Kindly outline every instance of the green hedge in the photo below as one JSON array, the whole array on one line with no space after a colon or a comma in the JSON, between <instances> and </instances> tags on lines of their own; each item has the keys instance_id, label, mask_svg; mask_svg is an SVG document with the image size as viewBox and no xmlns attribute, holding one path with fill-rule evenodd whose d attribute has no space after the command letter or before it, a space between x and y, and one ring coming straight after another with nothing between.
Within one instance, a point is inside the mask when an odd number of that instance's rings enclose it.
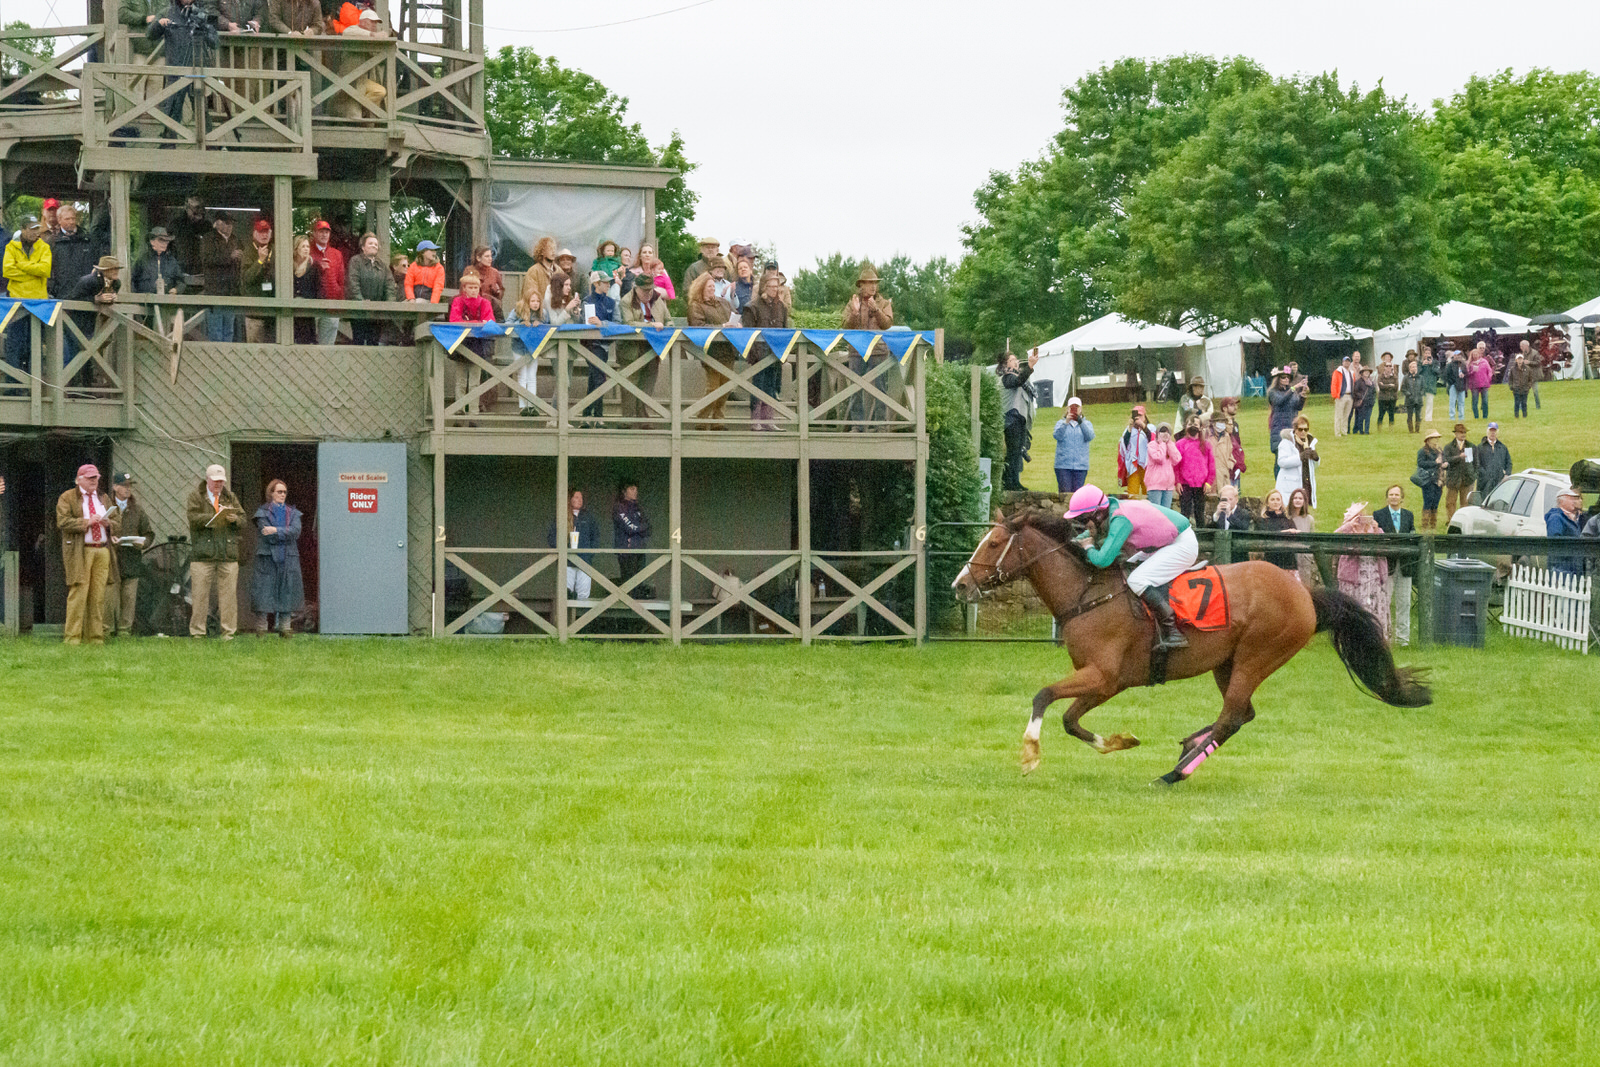
<instances>
[{"instance_id":1,"label":"green hedge","mask_svg":"<svg viewBox=\"0 0 1600 1067\"><path fill-rule=\"evenodd\" d=\"M976 542L978 531L972 527L939 525L943 523L983 521L979 512L981 483L971 432L971 371L966 364L937 364L930 360L927 365L927 424L930 451L927 475L928 566L927 571L930 630L959 624L958 607L949 586ZM1003 431L998 384L993 374L984 373L980 385L981 448L990 459L996 483L1004 454ZM947 556L937 554L946 551L960 554Z\"/></svg>"}]
</instances>

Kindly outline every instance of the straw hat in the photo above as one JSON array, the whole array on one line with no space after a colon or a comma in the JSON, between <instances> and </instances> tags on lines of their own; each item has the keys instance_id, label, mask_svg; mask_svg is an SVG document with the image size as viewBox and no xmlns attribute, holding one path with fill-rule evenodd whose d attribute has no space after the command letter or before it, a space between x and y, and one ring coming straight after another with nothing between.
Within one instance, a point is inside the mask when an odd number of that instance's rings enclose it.
<instances>
[{"instance_id":1,"label":"straw hat","mask_svg":"<svg viewBox=\"0 0 1600 1067\"><path fill-rule=\"evenodd\" d=\"M1361 515L1365 513L1368 505L1366 501L1358 501L1350 505L1347 509L1342 520L1341 524L1349 522Z\"/></svg>"}]
</instances>

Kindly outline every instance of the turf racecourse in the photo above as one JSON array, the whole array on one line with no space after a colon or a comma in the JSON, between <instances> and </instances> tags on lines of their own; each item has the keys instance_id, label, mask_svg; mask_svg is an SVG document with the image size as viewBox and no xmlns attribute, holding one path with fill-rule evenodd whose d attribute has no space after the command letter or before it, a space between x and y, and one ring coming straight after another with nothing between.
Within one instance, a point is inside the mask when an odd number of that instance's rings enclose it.
<instances>
[{"instance_id":1,"label":"turf racecourse","mask_svg":"<svg viewBox=\"0 0 1600 1067\"><path fill-rule=\"evenodd\" d=\"M1141 735L1144 748L1102 757L1050 727L1041 771L1023 779L1014 762L1031 693L1063 670L1064 654L1044 646L662 648L351 641L138 642L87 653L37 641L0 644L0 1064L1158 1064L1589 1064L1600 1060L1600 850L1592 664L1572 654L1497 638L1490 651L1432 650L1438 703L1401 712L1357 695L1322 637L1262 689L1259 717L1181 788L1159 792L1146 784L1176 759L1176 739L1211 718L1218 702L1209 679L1124 695L1088 722Z\"/></svg>"}]
</instances>

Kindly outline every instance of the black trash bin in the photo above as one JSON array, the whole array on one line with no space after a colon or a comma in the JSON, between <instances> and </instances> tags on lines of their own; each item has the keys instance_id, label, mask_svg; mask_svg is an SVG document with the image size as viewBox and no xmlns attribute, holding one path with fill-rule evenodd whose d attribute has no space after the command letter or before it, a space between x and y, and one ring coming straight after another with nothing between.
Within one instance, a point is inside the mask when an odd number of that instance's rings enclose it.
<instances>
[{"instance_id":1,"label":"black trash bin","mask_svg":"<svg viewBox=\"0 0 1600 1067\"><path fill-rule=\"evenodd\" d=\"M1058 401L1054 391L1054 381L1049 379L1042 379L1034 383L1035 387L1036 402L1039 408L1050 408L1058 406Z\"/></svg>"},{"instance_id":2,"label":"black trash bin","mask_svg":"<svg viewBox=\"0 0 1600 1067\"><path fill-rule=\"evenodd\" d=\"M1435 643L1467 647L1484 647L1487 625L1487 611L1496 570L1493 565L1472 558L1444 558L1434 562L1434 636Z\"/></svg>"}]
</instances>

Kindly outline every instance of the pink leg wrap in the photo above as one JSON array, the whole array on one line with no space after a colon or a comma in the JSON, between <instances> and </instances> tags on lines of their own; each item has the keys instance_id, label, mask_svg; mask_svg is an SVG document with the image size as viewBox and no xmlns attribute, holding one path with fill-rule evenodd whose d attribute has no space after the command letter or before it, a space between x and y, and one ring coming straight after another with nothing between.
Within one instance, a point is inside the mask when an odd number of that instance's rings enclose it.
<instances>
[{"instance_id":1,"label":"pink leg wrap","mask_svg":"<svg viewBox=\"0 0 1600 1067\"><path fill-rule=\"evenodd\" d=\"M1205 736L1203 744L1199 744L1179 763L1177 770L1180 775L1187 777L1193 774L1197 768L1218 748L1218 743L1210 739L1209 734Z\"/></svg>"}]
</instances>

